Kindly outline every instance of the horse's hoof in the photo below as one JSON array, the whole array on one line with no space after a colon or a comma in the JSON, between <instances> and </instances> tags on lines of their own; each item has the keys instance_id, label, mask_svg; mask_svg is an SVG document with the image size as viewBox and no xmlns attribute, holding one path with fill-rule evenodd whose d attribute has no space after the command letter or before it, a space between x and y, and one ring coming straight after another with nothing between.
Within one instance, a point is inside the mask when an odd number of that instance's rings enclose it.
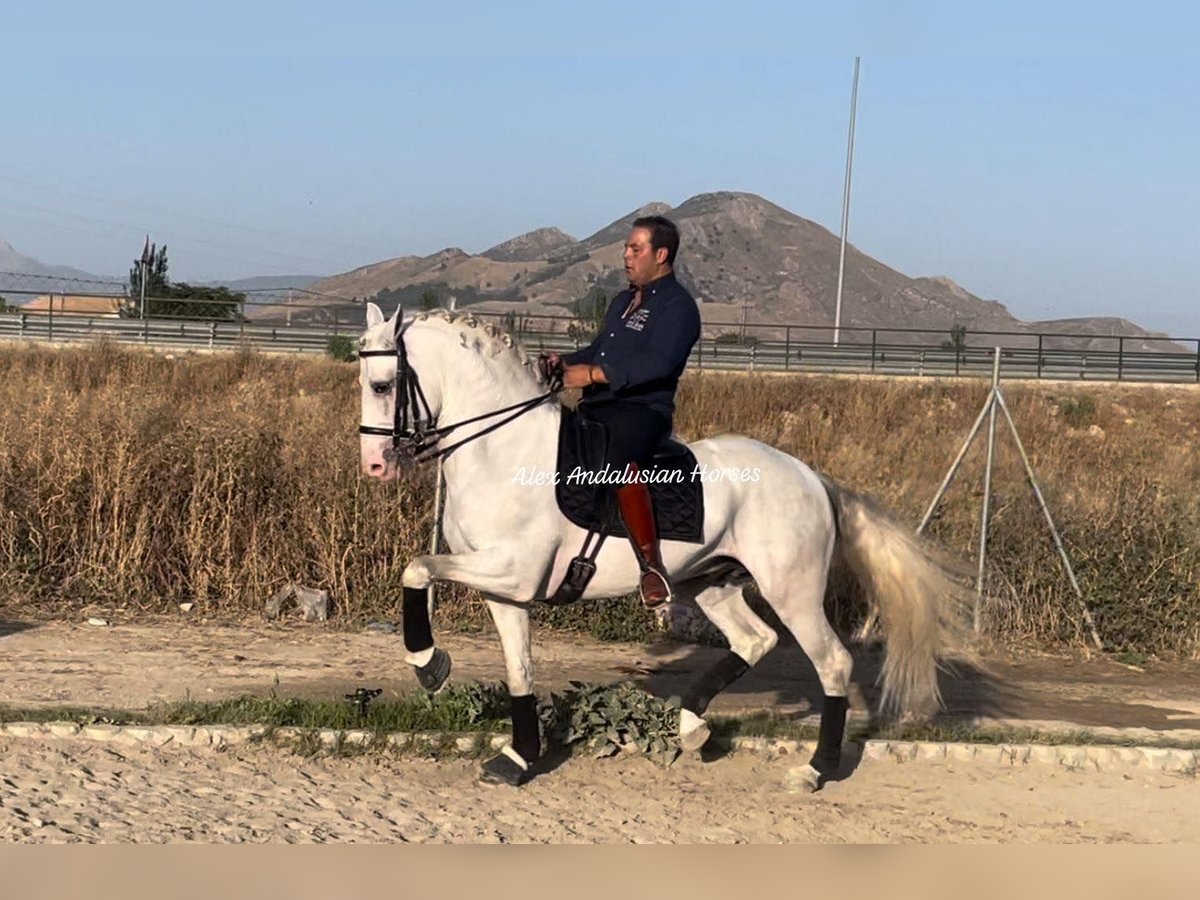
<instances>
[{"instance_id":1,"label":"horse's hoof","mask_svg":"<svg viewBox=\"0 0 1200 900\"><path fill-rule=\"evenodd\" d=\"M816 791L820 788L822 779L820 773L810 764L790 768L785 777L785 785L790 793L811 793Z\"/></svg>"},{"instance_id":2,"label":"horse's hoof","mask_svg":"<svg viewBox=\"0 0 1200 900\"><path fill-rule=\"evenodd\" d=\"M504 751L483 763L481 769L480 781L485 784L519 787L526 783L532 776L532 765L524 767L514 759L515 752L506 747Z\"/></svg>"},{"instance_id":3,"label":"horse's hoof","mask_svg":"<svg viewBox=\"0 0 1200 900\"><path fill-rule=\"evenodd\" d=\"M414 671L421 687L431 694L437 694L445 686L451 671L451 659L448 653L440 648L435 648L433 655L425 666L418 667L414 666Z\"/></svg>"},{"instance_id":4,"label":"horse's hoof","mask_svg":"<svg viewBox=\"0 0 1200 900\"><path fill-rule=\"evenodd\" d=\"M681 749L685 752L690 752L699 751L707 742L711 736L711 731L706 721L701 720L700 724L688 732L680 734L679 738Z\"/></svg>"}]
</instances>

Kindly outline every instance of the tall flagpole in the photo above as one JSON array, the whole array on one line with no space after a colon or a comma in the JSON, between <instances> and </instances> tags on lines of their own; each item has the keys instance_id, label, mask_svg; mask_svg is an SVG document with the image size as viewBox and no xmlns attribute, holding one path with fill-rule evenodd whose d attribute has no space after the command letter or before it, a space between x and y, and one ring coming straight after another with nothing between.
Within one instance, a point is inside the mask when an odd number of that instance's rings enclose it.
<instances>
[{"instance_id":1,"label":"tall flagpole","mask_svg":"<svg viewBox=\"0 0 1200 900\"><path fill-rule=\"evenodd\" d=\"M141 261L140 294L140 318L145 318L146 314L146 283L150 252L148 234L147 234L142 256Z\"/></svg>"},{"instance_id":2,"label":"tall flagpole","mask_svg":"<svg viewBox=\"0 0 1200 900\"><path fill-rule=\"evenodd\" d=\"M841 233L841 244L835 310L834 341L835 346L839 345L843 289L845 256L851 182L851 177L858 82L859 77L860 57L856 57L854 68L845 181Z\"/></svg>"}]
</instances>

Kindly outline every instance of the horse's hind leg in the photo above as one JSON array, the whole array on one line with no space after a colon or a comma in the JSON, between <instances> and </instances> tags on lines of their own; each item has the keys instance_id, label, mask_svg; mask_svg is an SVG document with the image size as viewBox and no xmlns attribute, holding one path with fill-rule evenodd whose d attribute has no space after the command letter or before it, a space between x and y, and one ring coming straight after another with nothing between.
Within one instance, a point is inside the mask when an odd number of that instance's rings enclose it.
<instances>
[{"instance_id":1,"label":"horse's hind leg","mask_svg":"<svg viewBox=\"0 0 1200 900\"><path fill-rule=\"evenodd\" d=\"M712 699L736 680L775 646L778 639L776 632L750 609L744 598L742 585L718 585L703 589L695 595L695 601L708 618L727 638L731 648L726 655L713 664L682 697L679 731L681 747L686 751L699 750L708 739L710 732L703 715Z\"/></svg>"},{"instance_id":2,"label":"horse's hind leg","mask_svg":"<svg viewBox=\"0 0 1200 900\"><path fill-rule=\"evenodd\" d=\"M784 581L783 577L759 580L760 589L782 622L791 632L817 671L824 694L817 748L809 764L796 774L811 789L817 789L823 780L835 774L840 765L842 742L848 710L848 696L853 660L828 620L823 609L828 566L815 565L810 567L799 567Z\"/></svg>"}]
</instances>

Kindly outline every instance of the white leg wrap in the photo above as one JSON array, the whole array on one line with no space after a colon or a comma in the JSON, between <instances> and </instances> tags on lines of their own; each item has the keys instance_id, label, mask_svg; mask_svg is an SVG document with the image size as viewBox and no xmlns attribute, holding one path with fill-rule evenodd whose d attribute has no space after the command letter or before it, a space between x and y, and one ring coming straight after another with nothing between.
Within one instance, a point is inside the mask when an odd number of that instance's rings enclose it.
<instances>
[{"instance_id":1,"label":"white leg wrap","mask_svg":"<svg viewBox=\"0 0 1200 900\"><path fill-rule=\"evenodd\" d=\"M423 667L429 663L434 654L435 646L432 646L422 651L415 653L406 653L404 659L408 664L418 667Z\"/></svg>"},{"instance_id":2,"label":"white leg wrap","mask_svg":"<svg viewBox=\"0 0 1200 900\"><path fill-rule=\"evenodd\" d=\"M519 765L523 771L528 771L529 767L529 763L523 759L519 753L510 745L504 745L500 752L511 759Z\"/></svg>"},{"instance_id":3,"label":"white leg wrap","mask_svg":"<svg viewBox=\"0 0 1200 900\"><path fill-rule=\"evenodd\" d=\"M704 719L688 709L681 709L680 718L679 732L681 736L688 734L705 725Z\"/></svg>"}]
</instances>

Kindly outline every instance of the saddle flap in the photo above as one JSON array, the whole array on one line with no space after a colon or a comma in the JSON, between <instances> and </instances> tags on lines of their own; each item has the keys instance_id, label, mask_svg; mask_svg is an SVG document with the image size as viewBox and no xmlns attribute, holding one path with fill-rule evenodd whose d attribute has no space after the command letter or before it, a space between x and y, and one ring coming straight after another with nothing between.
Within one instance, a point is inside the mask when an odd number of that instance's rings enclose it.
<instances>
[{"instance_id":1,"label":"saddle flap","mask_svg":"<svg viewBox=\"0 0 1200 900\"><path fill-rule=\"evenodd\" d=\"M652 459L656 462L670 463L690 456L690 451L686 445L668 435L654 450Z\"/></svg>"}]
</instances>

